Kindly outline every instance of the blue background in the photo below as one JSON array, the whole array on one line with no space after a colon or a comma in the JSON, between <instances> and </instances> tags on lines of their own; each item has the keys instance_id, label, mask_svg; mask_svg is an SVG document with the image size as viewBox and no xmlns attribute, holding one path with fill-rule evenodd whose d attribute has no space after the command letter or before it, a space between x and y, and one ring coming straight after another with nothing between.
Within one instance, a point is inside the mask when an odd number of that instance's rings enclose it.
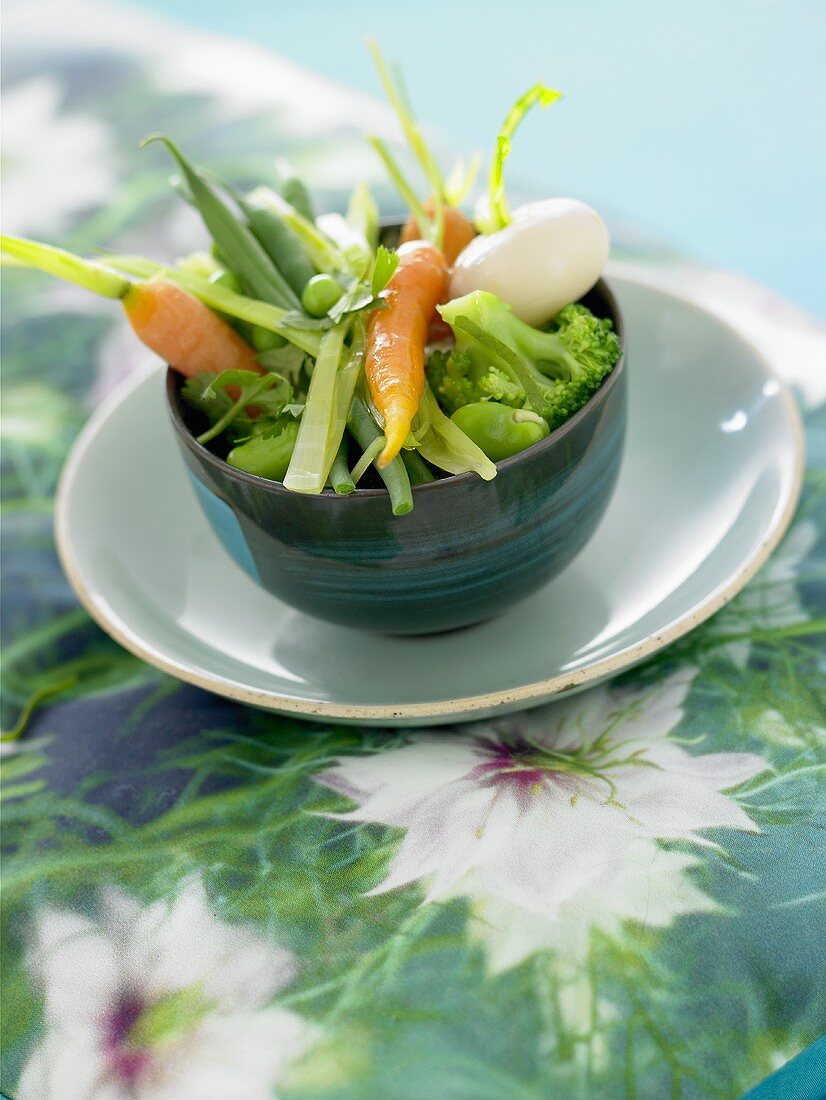
<instances>
[{"instance_id":1,"label":"blue background","mask_svg":"<svg viewBox=\"0 0 826 1100\"><path fill-rule=\"evenodd\" d=\"M145 0L142 5L202 28L248 38L353 86L378 94L378 83L362 44L368 33L378 38L386 54L402 63L419 116L448 130L458 147L490 149L497 126L514 97L539 78L565 91L565 101L526 122L512 155L511 176L533 180L538 189L586 197L605 213L623 216L690 255L746 273L826 318L826 79L826 4L821 0L575 0L422 0L377 4L372 0L289 0L268 4L247 0Z\"/></svg>"}]
</instances>

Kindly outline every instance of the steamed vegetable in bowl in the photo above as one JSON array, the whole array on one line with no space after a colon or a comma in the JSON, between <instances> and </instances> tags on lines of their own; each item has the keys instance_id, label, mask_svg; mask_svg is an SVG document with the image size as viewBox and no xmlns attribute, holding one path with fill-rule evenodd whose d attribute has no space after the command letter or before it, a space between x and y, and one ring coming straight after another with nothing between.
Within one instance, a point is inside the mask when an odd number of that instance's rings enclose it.
<instances>
[{"instance_id":1,"label":"steamed vegetable in bowl","mask_svg":"<svg viewBox=\"0 0 826 1100\"><path fill-rule=\"evenodd\" d=\"M191 411L198 441L236 470L282 484L290 493L347 495L364 486L385 484L395 515L413 509L413 487L463 472L493 480L499 463L546 439L594 396L621 356L620 342L609 319L597 317L580 301L598 281L608 253L608 234L598 213L576 199L552 198L509 211L502 172L516 128L531 106L554 104L560 93L538 84L519 100L503 122L489 170L487 191L474 222L458 208L472 187L477 161L444 177L410 109L405 89L372 47L379 74L425 182L424 192L413 186L391 150L377 137L368 138L410 211L396 247L381 244L378 206L364 183L354 189L346 214L317 214L304 183L286 172L278 189L260 186L243 193L190 162L169 137L155 134L144 142L163 142L178 172L174 187L198 211L208 238L205 249L167 265L132 254L87 260L41 243L3 236L4 259L39 268L120 302L137 336L182 376L181 394Z\"/></svg>"}]
</instances>

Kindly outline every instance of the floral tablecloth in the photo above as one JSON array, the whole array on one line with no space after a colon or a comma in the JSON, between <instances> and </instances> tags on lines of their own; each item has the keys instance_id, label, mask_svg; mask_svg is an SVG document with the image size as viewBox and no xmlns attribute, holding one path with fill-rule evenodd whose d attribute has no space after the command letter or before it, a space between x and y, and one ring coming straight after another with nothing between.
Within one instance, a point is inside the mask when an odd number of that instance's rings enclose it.
<instances>
[{"instance_id":1,"label":"floral tablecloth","mask_svg":"<svg viewBox=\"0 0 826 1100\"><path fill-rule=\"evenodd\" d=\"M659 657L609 685L503 720L427 732L348 728L255 712L171 680L118 648L80 610L56 562L51 525L55 478L90 407L127 371L145 368L144 356L108 306L33 274L9 271L4 278L3 541L4 728L26 725L20 741L3 743L3 922L2 1089L15 1100L256 1100L267 1098L483 1099L737 1097L816 1040L824 1026L824 609L826 489L826 339L801 313L740 279L685 264L618 226L617 261L678 284L757 338L805 405L809 452L804 497L793 528L762 574L718 616ZM31 1L6 11L3 178L5 227L85 250L101 245L171 257L199 243L198 223L169 195L161 153L135 150L146 131L169 129L190 153L246 183L273 175L273 155L288 155L334 208L355 178L380 175L360 138L364 126L393 133L385 110L259 50L165 27L127 11L104 6ZM811 1055L795 1096L819 1095Z\"/></svg>"}]
</instances>

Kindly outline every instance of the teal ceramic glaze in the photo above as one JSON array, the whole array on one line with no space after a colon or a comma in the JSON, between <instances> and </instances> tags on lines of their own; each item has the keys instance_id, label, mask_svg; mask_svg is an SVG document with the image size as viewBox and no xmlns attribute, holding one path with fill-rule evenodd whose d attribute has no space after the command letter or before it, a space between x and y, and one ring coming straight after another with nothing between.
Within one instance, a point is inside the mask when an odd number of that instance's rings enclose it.
<instances>
[{"instance_id":1,"label":"teal ceramic glaze","mask_svg":"<svg viewBox=\"0 0 826 1100\"><path fill-rule=\"evenodd\" d=\"M530 596L476 627L429 636L393 637L340 626L301 613L271 594L237 565L216 536L192 488L165 405L163 371L130 378L96 411L72 450L58 488L55 527L61 562L78 596L95 620L126 648L171 675L242 702L317 719L380 725L432 725L517 710L613 676L679 638L733 598L767 559L789 523L801 488L803 439L795 404L754 344L710 312L656 285L655 276L624 273L612 278L630 334L634 362L628 375L628 430L616 488L593 536L565 569Z\"/></svg>"},{"instance_id":2,"label":"teal ceramic glaze","mask_svg":"<svg viewBox=\"0 0 826 1100\"><path fill-rule=\"evenodd\" d=\"M187 468L199 484L199 499L213 528L242 567L273 595L303 612L339 624L390 634L428 634L464 627L491 617L535 591L566 566L585 544L604 513L617 478L627 417L624 356L588 404L548 438L498 465L497 477L488 482L469 472L415 488L413 512L393 517L386 489L361 490L342 497L329 490L317 495L297 494L276 483L237 470L196 442L188 420L191 411L179 400L180 376L168 371L167 392L172 421ZM583 301L598 315L611 318L622 341L622 322L615 299L605 284L600 282ZM227 543L228 507L237 522Z\"/></svg>"}]
</instances>

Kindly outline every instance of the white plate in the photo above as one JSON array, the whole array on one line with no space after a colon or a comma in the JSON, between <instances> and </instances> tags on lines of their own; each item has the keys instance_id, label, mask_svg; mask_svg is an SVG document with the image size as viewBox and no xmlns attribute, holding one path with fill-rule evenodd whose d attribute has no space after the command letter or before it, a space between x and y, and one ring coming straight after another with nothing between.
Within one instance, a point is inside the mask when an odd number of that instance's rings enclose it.
<instances>
[{"instance_id":1,"label":"white plate","mask_svg":"<svg viewBox=\"0 0 826 1100\"><path fill-rule=\"evenodd\" d=\"M616 674L685 634L735 595L765 561L791 520L802 482L803 435L795 404L759 352L725 323L677 296L630 277L611 280L627 319L630 411L627 447L615 496L593 539L565 572L532 597L494 620L450 635L386 639L307 618L261 590L229 559L202 516L167 422L161 371L126 382L93 416L72 450L59 486L56 524L59 553L72 586L93 617L126 648L180 679L250 704L300 715L382 725L436 724L529 706Z\"/></svg>"}]
</instances>

